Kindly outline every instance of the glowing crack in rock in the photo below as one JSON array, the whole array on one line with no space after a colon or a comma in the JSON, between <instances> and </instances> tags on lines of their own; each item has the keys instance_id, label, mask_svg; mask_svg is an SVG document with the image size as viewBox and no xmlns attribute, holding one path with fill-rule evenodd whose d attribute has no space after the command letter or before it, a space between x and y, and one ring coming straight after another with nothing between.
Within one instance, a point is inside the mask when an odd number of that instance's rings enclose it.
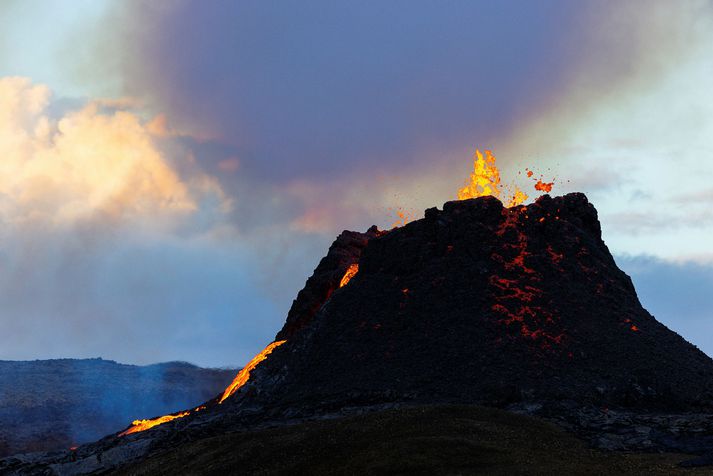
<instances>
[{"instance_id":1,"label":"glowing crack in rock","mask_svg":"<svg viewBox=\"0 0 713 476\"><path fill-rule=\"evenodd\" d=\"M358 263L353 263L355 264L351 264L345 273L340 282L339 286L340 288L344 286L358 273L359 267Z\"/></svg>"}]
</instances>

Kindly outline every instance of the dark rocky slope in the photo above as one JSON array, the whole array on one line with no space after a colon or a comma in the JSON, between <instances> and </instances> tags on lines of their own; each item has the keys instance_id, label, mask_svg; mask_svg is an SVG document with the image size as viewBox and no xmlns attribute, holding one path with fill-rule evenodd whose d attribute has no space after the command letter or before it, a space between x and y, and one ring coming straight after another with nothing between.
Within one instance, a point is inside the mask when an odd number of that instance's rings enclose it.
<instances>
[{"instance_id":1,"label":"dark rocky slope","mask_svg":"<svg viewBox=\"0 0 713 476\"><path fill-rule=\"evenodd\" d=\"M59 359L30 361L0 361L0 456L32 451L65 450L73 446L95 440L124 426L138 416L152 415L174 411L203 402L222 390L235 374L235 370L205 369L181 362L174 362L145 366L126 365L102 359Z\"/></svg>"},{"instance_id":2,"label":"dark rocky slope","mask_svg":"<svg viewBox=\"0 0 713 476\"><path fill-rule=\"evenodd\" d=\"M596 211L581 193L555 198L544 196L528 207L505 208L493 197L445 203L443 211L427 209L425 218L369 240L362 253L352 255L359 263L359 273L345 286L333 292L302 332L296 333L259 368L252 395L242 398L267 407L338 407L348 401L476 402L500 406L522 401L571 401L586 405L625 407L640 410L699 410L713 407L713 360L653 318L640 304L630 278L617 267L602 238ZM311 277L303 293L318 294L312 288L321 285ZM286 337L289 321L277 337ZM334 266L342 274L345 265Z\"/></svg>"}]
</instances>

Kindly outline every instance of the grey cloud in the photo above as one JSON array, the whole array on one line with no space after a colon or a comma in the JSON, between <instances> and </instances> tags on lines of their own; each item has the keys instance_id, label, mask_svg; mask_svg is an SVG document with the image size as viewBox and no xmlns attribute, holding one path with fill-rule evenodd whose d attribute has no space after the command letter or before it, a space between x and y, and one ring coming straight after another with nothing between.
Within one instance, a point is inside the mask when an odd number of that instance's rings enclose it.
<instances>
[{"instance_id":1,"label":"grey cloud","mask_svg":"<svg viewBox=\"0 0 713 476\"><path fill-rule=\"evenodd\" d=\"M147 2L133 2L127 15L132 23L125 41L129 49L123 74L128 95L148 95L176 121L216 133L219 141L230 146L253 178L279 182L299 176L334 178L378 167L387 168L441 160L438 154L422 155L424 149L435 151L480 144L492 145L543 104L560 93L585 46L587 4L558 1L532 2L331 2L186 2L160 9Z\"/></svg>"}]
</instances>

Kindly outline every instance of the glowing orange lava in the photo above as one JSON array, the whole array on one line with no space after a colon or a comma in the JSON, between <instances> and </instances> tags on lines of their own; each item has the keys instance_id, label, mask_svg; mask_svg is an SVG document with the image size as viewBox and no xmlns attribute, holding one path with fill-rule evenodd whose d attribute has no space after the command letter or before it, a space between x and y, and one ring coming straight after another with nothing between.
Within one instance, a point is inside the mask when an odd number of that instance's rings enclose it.
<instances>
[{"instance_id":1,"label":"glowing orange lava","mask_svg":"<svg viewBox=\"0 0 713 476\"><path fill-rule=\"evenodd\" d=\"M503 196L503 203L509 208L522 204L530 197L515 185L502 187L501 182L500 172L496 164L496 159L490 150L486 150L484 155L477 149L474 156L473 171L470 176L470 181L463 187L458 190L458 199L462 200L490 195L499 199ZM536 182L534 187L538 192L551 193L555 182L544 182L541 174L539 179L533 178L534 172L526 167L526 177ZM399 213L400 218L404 217Z\"/></svg>"},{"instance_id":2,"label":"glowing orange lava","mask_svg":"<svg viewBox=\"0 0 713 476\"><path fill-rule=\"evenodd\" d=\"M250 372L272 352L275 348L285 343L286 340L274 342L270 344L253 358L236 376L232 383L227 387L218 403L222 403L227 398L232 395L249 380ZM134 433L141 432L170 421L188 416L192 413L207 409L206 405L201 405L193 409L173 414L166 415L152 419L148 419L136 420L132 422L132 426L117 435L119 437Z\"/></svg>"},{"instance_id":3,"label":"glowing orange lava","mask_svg":"<svg viewBox=\"0 0 713 476\"><path fill-rule=\"evenodd\" d=\"M394 228L402 226L406 224L410 221L411 221L411 216L407 213L401 209L397 209L396 214L398 218L393 224L392 222L391 228Z\"/></svg>"},{"instance_id":4,"label":"glowing orange lava","mask_svg":"<svg viewBox=\"0 0 713 476\"><path fill-rule=\"evenodd\" d=\"M286 340L277 341L270 344L253 358L236 376L233 381L225 390L218 403L221 403L231 396L249 380L250 373L258 364L266 359L268 355L272 353L273 350L286 342Z\"/></svg>"},{"instance_id":5,"label":"glowing orange lava","mask_svg":"<svg viewBox=\"0 0 713 476\"><path fill-rule=\"evenodd\" d=\"M536 184L535 185L535 189L539 191L542 191L547 193L551 192L554 184L554 182L547 183L542 181L543 180L538 180Z\"/></svg>"},{"instance_id":6,"label":"glowing orange lava","mask_svg":"<svg viewBox=\"0 0 713 476\"><path fill-rule=\"evenodd\" d=\"M480 197L489 195L498 198L501 196L500 173L496 163L496 159L490 150L485 150L485 156L478 150L476 150L473 163L474 169L470 177L470 181L462 188L458 190L458 199L461 200ZM513 185L511 192L507 194L507 207L511 207L522 204L528 197L525 193Z\"/></svg>"},{"instance_id":7,"label":"glowing orange lava","mask_svg":"<svg viewBox=\"0 0 713 476\"><path fill-rule=\"evenodd\" d=\"M166 415L153 419L136 420L132 422L132 426L117 436L123 436L134 433L144 431L148 429L176 419L185 417L191 413L190 410L176 414L170 415Z\"/></svg>"},{"instance_id":8,"label":"glowing orange lava","mask_svg":"<svg viewBox=\"0 0 713 476\"><path fill-rule=\"evenodd\" d=\"M345 273L340 282L339 286L340 288L344 286L358 273L359 267L358 263L353 263L355 264L351 264Z\"/></svg>"}]
</instances>

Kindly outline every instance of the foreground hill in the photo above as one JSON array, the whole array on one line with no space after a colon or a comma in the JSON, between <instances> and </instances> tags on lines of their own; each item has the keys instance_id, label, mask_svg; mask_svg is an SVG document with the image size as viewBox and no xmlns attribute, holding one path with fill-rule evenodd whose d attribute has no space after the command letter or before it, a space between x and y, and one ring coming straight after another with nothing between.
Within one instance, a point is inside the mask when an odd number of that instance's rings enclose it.
<instances>
[{"instance_id":1,"label":"foreground hill","mask_svg":"<svg viewBox=\"0 0 713 476\"><path fill-rule=\"evenodd\" d=\"M643 475L710 474L710 470L705 468L683 470L675 465L686 456L677 454L618 453L589 449L579 440L555 426L538 419L517 415L496 409L474 406L429 406L397 409L345 418L308 422L292 426L218 436L184 444L167 452L117 472L118 475L231 474L291 475L296 474L330 475L365 474L425 474L551 475L555 474L584 475Z\"/></svg>"},{"instance_id":2,"label":"foreground hill","mask_svg":"<svg viewBox=\"0 0 713 476\"><path fill-rule=\"evenodd\" d=\"M178 410L207 400L221 391L235 374L235 370L205 369L184 362L174 362L143 366L126 365L102 359L61 359L29 361L0 361L0 457L21 452L64 449L99 438L127 424L137 416L159 414Z\"/></svg>"}]
</instances>

